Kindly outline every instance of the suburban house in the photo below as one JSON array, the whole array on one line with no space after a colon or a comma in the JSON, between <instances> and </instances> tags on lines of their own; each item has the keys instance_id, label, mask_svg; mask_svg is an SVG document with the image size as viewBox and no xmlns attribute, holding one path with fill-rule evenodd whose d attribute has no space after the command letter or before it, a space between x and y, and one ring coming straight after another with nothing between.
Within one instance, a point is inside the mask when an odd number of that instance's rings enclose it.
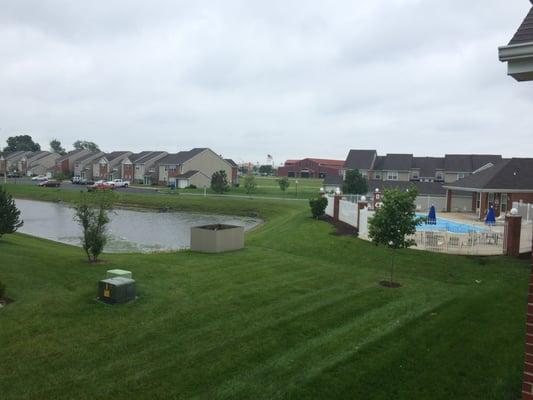
<instances>
[{"instance_id":1,"label":"suburban house","mask_svg":"<svg viewBox=\"0 0 533 400\"><path fill-rule=\"evenodd\" d=\"M231 159L225 159L226 163L227 161L231 166L232 171L231 176L231 182L234 184L232 185L237 185L238 183L238 174L239 166Z\"/></svg>"},{"instance_id":2,"label":"suburban house","mask_svg":"<svg viewBox=\"0 0 533 400\"><path fill-rule=\"evenodd\" d=\"M48 151L39 151L25 156L19 161L20 167L19 171L26 175L30 176L39 175L45 175L49 172L52 171L57 159L61 156L56 153L52 153Z\"/></svg>"},{"instance_id":3,"label":"suburban house","mask_svg":"<svg viewBox=\"0 0 533 400\"><path fill-rule=\"evenodd\" d=\"M55 173L62 173L66 175L70 175L74 173L75 165L76 161L92 152L86 149L78 149L68 152L67 154L56 159L55 164Z\"/></svg>"},{"instance_id":4,"label":"suburban house","mask_svg":"<svg viewBox=\"0 0 533 400\"><path fill-rule=\"evenodd\" d=\"M508 44L508 45L499 47L499 57L500 61L508 63L508 75L519 81L526 81L533 80L533 8L531 8L524 20Z\"/></svg>"},{"instance_id":5,"label":"suburban house","mask_svg":"<svg viewBox=\"0 0 533 400\"><path fill-rule=\"evenodd\" d=\"M144 151L140 153L131 154L121 161L121 178L130 182L150 185L158 182L157 175L158 170L157 166L157 162L168 155L168 153L163 151Z\"/></svg>"},{"instance_id":6,"label":"suburban house","mask_svg":"<svg viewBox=\"0 0 533 400\"><path fill-rule=\"evenodd\" d=\"M518 202L533 203L533 158L514 158L510 159L506 159L488 168L484 169L453 183L442 185L447 191L447 210L453 209L454 195L462 193L471 197L471 207L470 211L477 212L480 219L485 217L490 207L493 207L497 216L504 214L510 209L513 202Z\"/></svg>"},{"instance_id":7,"label":"suburban house","mask_svg":"<svg viewBox=\"0 0 533 400\"><path fill-rule=\"evenodd\" d=\"M281 177L308 178L324 178L329 175L339 175L340 171L344 165L344 160L337 160L313 158L307 158L300 160L287 160L284 164L284 166L279 167L276 174Z\"/></svg>"},{"instance_id":8,"label":"suburban house","mask_svg":"<svg viewBox=\"0 0 533 400\"><path fill-rule=\"evenodd\" d=\"M6 168L8 172L11 171L15 171L20 172L19 167L21 166L20 162L23 158L28 156L32 154L32 152L28 151L17 151L15 152L7 153L3 155L5 163L4 163Z\"/></svg>"},{"instance_id":9,"label":"suburban house","mask_svg":"<svg viewBox=\"0 0 533 400\"><path fill-rule=\"evenodd\" d=\"M93 161L92 166L93 179L98 180L111 180L115 179L120 178L121 174L121 162L125 159L132 154L132 152L126 151L117 151L105 154L104 154L99 157Z\"/></svg>"},{"instance_id":10,"label":"suburban house","mask_svg":"<svg viewBox=\"0 0 533 400\"><path fill-rule=\"evenodd\" d=\"M166 185L175 185L178 187L186 187L192 185L199 187L209 186L212 174L222 170L226 173L228 180L232 180L232 171L233 167L230 163L208 148L195 148L188 151L183 151L173 154L169 154L163 158L158 163L158 183ZM229 182L234 185L237 182Z\"/></svg>"},{"instance_id":11,"label":"suburban house","mask_svg":"<svg viewBox=\"0 0 533 400\"><path fill-rule=\"evenodd\" d=\"M93 179L93 171L92 164L94 160L104 155L104 153L100 151L92 152L83 153L85 154L74 162L74 176L78 176L82 178L89 179Z\"/></svg>"},{"instance_id":12,"label":"suburban house","mask_svg":"<svg viewBox=\"0 0 533 400\"><path fill-rule=\"evenodd\" d=\"M389 181L451 182L461 179L481 169L489 167L497 163L503 158L499 155L453 154L447 154L443 157L416 157L411 154L388 154L384 156L379 156L376 150L350 150L342 170L342 175L345 176L346 171L357 169L369 179Z\"/></svg>"}]
</instances>

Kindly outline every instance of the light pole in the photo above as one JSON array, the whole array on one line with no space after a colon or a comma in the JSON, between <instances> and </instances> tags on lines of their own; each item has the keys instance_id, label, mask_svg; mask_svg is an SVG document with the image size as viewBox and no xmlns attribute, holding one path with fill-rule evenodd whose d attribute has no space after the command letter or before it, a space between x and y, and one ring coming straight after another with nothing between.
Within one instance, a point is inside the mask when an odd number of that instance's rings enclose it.
<instances>
[{"instance_id":1,"label":"light pole","mask_svg":"<svg viewBox=\"0 0 533 400\"><path fill-rule=\"evenodd\" d=\"M296 194L296 199L298 196L298 180L295 180Z\"/></svg>"}]
</instances>

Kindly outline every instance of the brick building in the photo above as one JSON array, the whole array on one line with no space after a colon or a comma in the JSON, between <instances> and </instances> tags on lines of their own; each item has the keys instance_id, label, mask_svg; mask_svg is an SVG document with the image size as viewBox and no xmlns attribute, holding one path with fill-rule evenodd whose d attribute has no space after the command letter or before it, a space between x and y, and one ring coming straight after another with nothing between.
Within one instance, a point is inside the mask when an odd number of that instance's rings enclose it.
<instances>
[{"instance_id":1,"label":"brick building","mask_svg":"<svg viewBox=\"0 0 533 400\"><path fill-rule=\"evenodd\" d=\"M307 158L300 160L287 160L283 166L278 168L277 175L283 177L308 178L324 178L331 175L339 175L344 165L344 160L319 159L317 158Z\"/></svg>"}]
</instances>

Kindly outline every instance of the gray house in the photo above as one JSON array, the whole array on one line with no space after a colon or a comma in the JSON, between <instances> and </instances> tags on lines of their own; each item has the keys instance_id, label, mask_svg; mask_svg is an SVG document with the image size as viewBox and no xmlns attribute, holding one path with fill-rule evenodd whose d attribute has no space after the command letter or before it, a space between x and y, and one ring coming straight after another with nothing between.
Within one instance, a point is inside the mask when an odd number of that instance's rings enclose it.
<instances>
[{"instance_id":1,"label":"gray house","mask_svg":"<svg viewBox=\"0 0 533 400\"><path fill-rule=\"evenodd\" d=\"M74 162L74 176L78 176L82 178L89 179L93 179L93 171L92 164L94 160L104 155L104 153L100 151L95 152L88 152Z\"/></svg>"},{"instance_id":2,"label":"gray house","mask_svg":"<svg viewBox=\"0 0 533 400\"><path fill-rule=\"evenodd\" d=\"M158 173L157 162L168 155L168 153L163 151L143 151L143 152L130 155L122 160L121 165L121 178L131 182L149 185L158 181Z\"/></svg>"},{"instance_id":3,"label":"gray house","mask_svg":"<svg viewBox=\"0 0 533 400\"><path fill-rule=\"evenodd\" d=\"M121 177L121 162L133 153L128 151L114 151L116 152L107 153L95 159L92 165L93 179L98 180L111 180L116 179Z\"/></svg>"}]
</instances>

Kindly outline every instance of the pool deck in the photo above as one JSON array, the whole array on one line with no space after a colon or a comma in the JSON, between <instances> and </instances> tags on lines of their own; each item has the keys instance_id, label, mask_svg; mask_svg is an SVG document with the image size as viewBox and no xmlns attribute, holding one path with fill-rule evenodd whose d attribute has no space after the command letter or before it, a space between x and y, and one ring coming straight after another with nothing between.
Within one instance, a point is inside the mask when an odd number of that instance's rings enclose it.
<instances>
[{"instance_id":1,"label":"pool deck","mask_svg":"<svg viewBox=\"0 0 533 400\"><path fill-rule=\"evenodd\" d=\"M442 212L437 214L437 219L440 218L464 224L472 225L477 227L487 229L488 227L492 231L500 233L504 233L504 218L496 219L496 225L490 227L486 225L483 221L480 221L478 215L473 213L452 213L454 212L446 213Z\"/></svg>"}]
</instances>

